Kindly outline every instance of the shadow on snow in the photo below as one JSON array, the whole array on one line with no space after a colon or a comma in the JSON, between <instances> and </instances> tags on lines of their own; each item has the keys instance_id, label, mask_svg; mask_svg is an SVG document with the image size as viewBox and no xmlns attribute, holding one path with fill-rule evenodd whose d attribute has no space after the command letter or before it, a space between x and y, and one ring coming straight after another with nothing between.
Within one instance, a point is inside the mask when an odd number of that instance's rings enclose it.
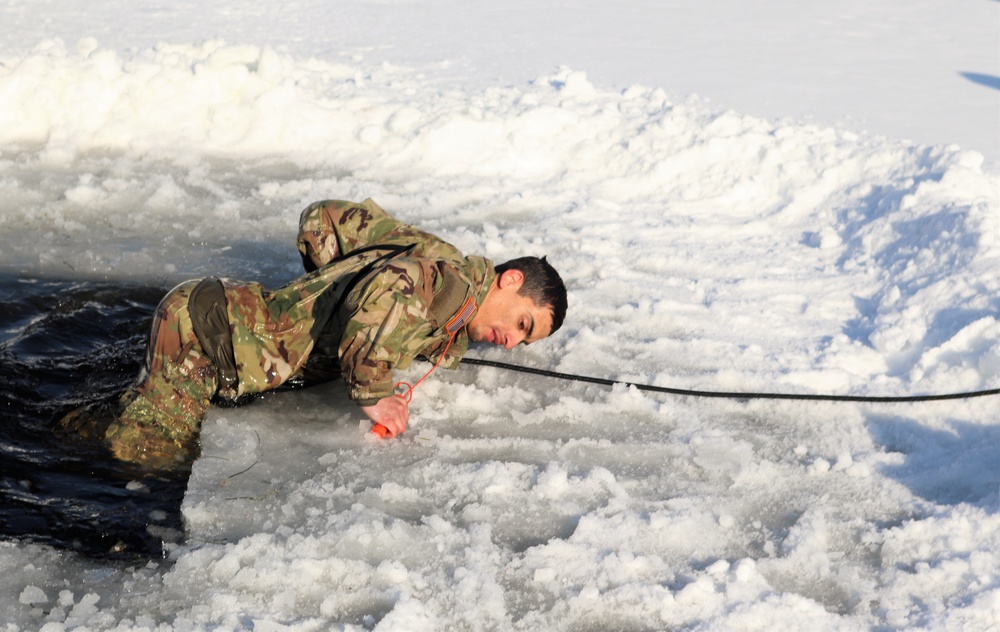
<instances>
[{"instance_id":1,"label":"shadow on snow","mask_svg":"<svg viewBox=\"0 0 1000 632\"><path fill-rule=\"evenodd\" d=\"M969 72L960 72L959 74L973 83L997 90L1000 90L1000 77L988 74Z\"/></svg>"},{"instance_id":2,"label":"shadow on snow","mask_svg":"<svg viewBox=\"0 0 1000 632\"><path fill-rule=\"evenodd\" d=\"M867 422L874 441L888 452L902 453L905 458L904 463L882 467L885 474L905 485L917 496L940 505L954 505L965 503L991 507L997 503L1000 483L1000 427L953 420L948 428L929 428L914 419L888 415L875 415Z\"/></svg>"}]
</instances>

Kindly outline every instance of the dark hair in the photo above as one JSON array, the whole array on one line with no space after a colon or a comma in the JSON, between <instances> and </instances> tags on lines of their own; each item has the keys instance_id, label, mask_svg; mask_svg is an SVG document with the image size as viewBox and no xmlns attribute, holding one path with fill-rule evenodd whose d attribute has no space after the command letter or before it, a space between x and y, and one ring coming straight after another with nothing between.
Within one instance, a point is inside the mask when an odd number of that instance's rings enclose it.
<instances>
[{"instance_id":1,"label":"dark hair","mask_svg":"<svg viewBox=\"0 0 1000 632\"><path fill-rule=\"evenodd\" d=\"M564 284L557 271L547 262L545 257L520 257L495 266L495 270L498 277L508 270L518 270L524 274L524 282L518 291L519 295L530 298L537 306L548 307L552 315L552 334L560 328L564 320L567 308L567 296Z\"/></svg>"}]
</instances>

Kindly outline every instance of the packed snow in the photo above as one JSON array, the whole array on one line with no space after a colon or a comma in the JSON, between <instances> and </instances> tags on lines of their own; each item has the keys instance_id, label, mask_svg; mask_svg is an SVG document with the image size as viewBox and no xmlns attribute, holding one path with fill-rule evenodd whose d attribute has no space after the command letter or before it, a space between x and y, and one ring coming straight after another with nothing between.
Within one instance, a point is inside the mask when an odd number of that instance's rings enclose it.
<instances>
[{"instance_id":1,"label":"packed snow","mask_svg":"<svg viewBox=\"0 0 1000 632\"><path fill-rule=\"evenodd\" d=\"M263 2L257 12L217 2L204 22L232 19L241 41L215 36L145 43L146 30L101 43L106 28L139 25L143 10L133 8L99 23L81 4L47 19L76 34L0 45L0 272L11 275L174 282L211 273L278 285L300 273L294 242L298 213L315 199L373 199L398 217L494 260L546 254L568 283L570 311L563 329L550 339L512 352L478 347L474 357L631 382L693 389L867 395L910 395L1000 389L1000 142L930 144L803 117L762 118L655 82L616 87L570 65L507 81L464 78L443 59L406 58L372 44L336 45L336 26L303 19L266 29L280 3ZM339 384L273 395L245 408L212 410L183 505L187 532L161 559L129 564L102 562L32 543L0 541L0 630L741 630L988 630L1000 620L1000 420L995 397L910 405L699 399L549 379L482 367L437 372L415 392L409 431L395 441L377 441ZM1000 90L961 78L954 79L996 109ZM8 1L0 12L42 18L48 8ZM708 20L712 3L674 3L673 10ZM669 10L634 1L625 5L666 19ZM409 16L410 2L373 3ZM483 22L492 14L486 5L467 9ZM430 367L416 365L401 377L416 379Z\"/></svg>"}]
</instances>

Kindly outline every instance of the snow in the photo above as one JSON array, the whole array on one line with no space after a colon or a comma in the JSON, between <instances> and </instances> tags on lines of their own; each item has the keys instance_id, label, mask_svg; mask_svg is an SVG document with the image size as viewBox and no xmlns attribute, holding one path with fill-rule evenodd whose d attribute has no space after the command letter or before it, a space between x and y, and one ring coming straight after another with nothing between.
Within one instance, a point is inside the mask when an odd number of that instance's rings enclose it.
<instances>
[{"instance_id":1,"label":"snow","mask_svg":"<svg viewBox=\"0 0 1000 632\"><path fill-rule=\"evenodd\" d=\"M326 2L90 3L3 1L0 15L0 271L10 274L174 281L211 273L280 284L299 272L293 243L299 210L318 198L374 199L392 212L473 252L498 259L544 253L565 274L572 311L554 338L510 353L479 347L476 357L635 382L712 390L901 395L1000 388L1000 116L997 3L910 3L904 14L888 1L821 5L629 1L604 10L586 3ZM903 405L707 400L564 382L470 366L436 373L416 391L410 430L397 441L375 441L338 385L276 395L246 408L212 411L184 503L187 533L163 560L116 566L33 544L0 542L2 630L648 630L990 629L1000 617L1000 424L994 398Z\"/></svg>"}]
</instances>

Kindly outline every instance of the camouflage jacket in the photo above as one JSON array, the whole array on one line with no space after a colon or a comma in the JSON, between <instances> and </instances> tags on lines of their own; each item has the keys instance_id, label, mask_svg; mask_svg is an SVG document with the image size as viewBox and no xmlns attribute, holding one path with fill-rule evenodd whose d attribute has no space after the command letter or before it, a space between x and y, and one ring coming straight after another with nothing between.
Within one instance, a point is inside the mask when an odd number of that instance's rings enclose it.
<instances>
[{"instance_id":1,"label":"camouflage jacket","mask_svg":"<svg viewBox=\"0 0 1000 632\"><path fill-rule=\"evenodd\" d=\"M393 394L392 369L407 367L419 355L449 368L455 368L469 346L464 320L444 358L440 357L451 335L444 326L461 311L467 316L482 303L495 277L493 263L483 257L466 257L454 247L435 236L397 221L369 199L359 204L342 201L323 201L306 208L300 219L299 248L307 269L316 269L277 290L265 290L260 284L223 280L239 381L238 395L272 389L295 377L343 375L353 401L366 405Z\"/></svg>"}]
</instances>

